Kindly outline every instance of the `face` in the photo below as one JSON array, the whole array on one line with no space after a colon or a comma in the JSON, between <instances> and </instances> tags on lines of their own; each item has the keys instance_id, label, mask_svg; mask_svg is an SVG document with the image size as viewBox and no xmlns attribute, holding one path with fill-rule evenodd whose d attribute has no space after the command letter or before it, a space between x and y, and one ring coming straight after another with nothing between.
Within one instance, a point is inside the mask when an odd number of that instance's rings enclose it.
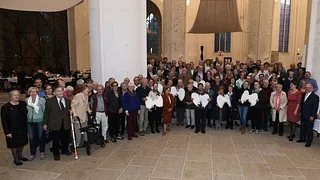
<instances>
[{"instance_id":1,"label":"face","mask_svg":"<svg viewBox=\"0 0 320 180\"><path fill-rule=\"evenodd\" d=\"M171 89L169 88L167 88L165 92L167 94L169 94Z\"/></svg>"},{"instance_id":2,"label":"face","mask_svg":"<svg viewBox=\"0 0 320 180\"><path fill-rule=\"evenodd\" d=\"M35 81L34 85L38 88L41 88L42 86L42 81L39 79L35 80Z\"/></svg>"},{"instance_id":3,"label":"face","mask_svg":"<svg viewBox=\"0 0 320 180\"><path fill-rule=\"evenodd\" d=\"M124 83L128 84L130 81L128 78L125 78L124 81ZM137 79L138 81L138 78L134 78Z\"/></svg>"},{"instance_id":4,"label":"face","mask_svg":"<svg viewBox=\"0 0 320 180\"><path fill-rule=\"evenodd\" d=\"M311 77L311 74L308 72L305 73L305 78L308 79Z\"/></svg>"},{"instance_id":5,"label":"face","mask_svg":"<svg viewBox=\"0 0 320 180\"><path fill-rule=\"evenodd\" d=\"M188 82L188 84L193 84L194 82L191 78Z\"/></svg>"},{"instance_id":6,"label":"face","mask_svg":"<svg viewBox=\"0 0 320 180\"><path fill-rule=\"evenodd\" d=\"M216 76L215 79L216 82L220 82L220 77L218 76Z\"/></svg>"},{"instance_id":7,"label":"face","mask_svg":"<svg viewBox=\"0 0 320 180\"><path fill-rule=\"evenodd\" d=\"M306 81L302 80L301 83L301 85L304 89L306 86Z\"/></svg>"},{"instance_id":8,"label":"face","mask_svg":"<svg viewBox=\"0 0 320 180\"><path fill-rule=\"evenodd\" d=\"M154 84L153 86L153 90L156 91L158 90L158 84Z\"/></svg>"},{"instance_id":9,"label":"face","mask_svg":"<svg viewBox=\"0 0 320 180\"><path fill-rule=\"evenodd\" d=\"M138 74L138 79L141 81L143 78L144 77L140 74L139 76Z\"/></svg>"},{"instance_id":10,"label":"face","mask_svg":"<svg viewBox=\"0 0 320 180\"><path fill-rule=\"evenodd\" d=\"M265 86L263 87L268 87L269 83L269 81L268 80L264 80L263 85Z\"/></svg>"},{"instance_id":11,"label":"face","mask_svg":"<svg viewBox=\"0 0 320 180\"><path fill-rule=\"evenodd\" d=\"M36 89L32 89L30 92L30 96L32 97L36 97L37 95L37 90Z\"/></svg>"},{"instance_id":12,"label":"face","mask_svg":"<svg viewBox=\"0 0 320 180\"><path fill-rule=\"evenodd\" d=\"M210 83L206 83L205 88L207 90L211 88L211 87Z\"/></svg>"},{"instance_id":13,"label":"face","mask_svg":"<svg viewBox=\"0 0 320 180\"><path fill-rule=\"evenodd\" d=\"M112 88L114 91L118 90L118 84L117 83L113 83Z\"/></svg>"},{"instance_id":14,"label":"face","mask_svg":"<svg viewBox=\"0 0 320 180\"><path fill-rule=\"evenodd\" d=\"M249 84L247 83L249 82L245 82L243 85L244 89L247 89Z\"/></svg>"},{"instance_id":15,"label":"face","mask_svg":"<svg viewBox=\"0 0 320 180\"><path fill-rule=\"evenodd\" d=\"M135 90L134 89L134 86L129 86L128 90L129 89L131 91Z\"/></svg>"},{"instance_id":16,"label":"face","mask_svg":"<svg viewBox=\"0 0 320 180\"><path fill-rule=\"evenodd\" d=\"M14 101L19 101L20 95L21 94L17 91L15 91L12 93L11 100Z\"/></svg>"},{"instance_id":17,"label":"face","mask_svg":"<svg viewBox=\"0 0 320 180\"><path fill-rule=\"evenodd\" d=\"M56 87L55 94L58 98L62 98L63 96L63 92L62 88L57 88Z\"/></svg>"},{"instance_id":18,"label":"face","mask_svg":"<svg viewBox=\"0 0 320 180\"><path fill-rule=\"evenodd\" d=\"M309 93L313 91L313 88L311 84L306 84L306 92Z\"/></svg>"},{"instance_id":19,"label":"face","mask_svg":"<svg viewBox=\"0 0 320 180\"><path fill-rule=\"evenodd\" d=\"M47 86L45 90L45 92L47 95L51 95L53 90L51 86Z\"/></svg>"},{"instance_id":20,"label":"face","mask_svg":"<svg viewBox=\"0 0 320 180\"><path fill-rule=\"evenodd\" d=\"M192 91L193 89L193 87L190 83L188 86L188 91Z\"/></svg>"},{"instance_id":21,"label":"face","mask_svg":"<svg viewBox=\"0 0 320 180\"><path fill-rule=\"evenodd\" d=\"M231 84L234 84L236 80L233 78L231 78L230 81Z\"/></svg>"},{"instance_id":22,"label":"face","mask_svg":"<svg viewBox=\"0 0 320 180\"><path fill-rule=\"evenodd\" d=\"M178 80L178 86L181 87L183 86L183 81L182 80Z\"/></svg>"},{"instance_id":23,"label":"face","mask_svg":"<svg viewBox=\"0 0 320 180\"><path fill-rule=\"evenodd\" d=\"M204 90L203 89L203 85L198 85L199 92L200 91Z\"/></svg>"},{"instance_id":24,"label":"face","mask_svg":"<svg viewBox=\"0 0 320 180\"><path fill-rule=\"evenodd\" d=\"M64 88L65 86L65 82L62 80L58 80L59 87L60 87Z\"/></svg>"},{"instance_id":25,"label":"face","mask_svg":"<svg viewBox=\"0 0 320 180\"><path fill-rule=\"evenodd\" d=\"M67 96L73 96L73 92L75 91L69 90L67 92Z\"/></svg>"},{"instance_id":26,"label":"face","mask_svg":"<svg viewBox=\"0 0 320 180\"><path fill-rule=\"evenodd\" d=\"M260 87L259 83L255 82L254 84L254 88L257 89Z\"/></svg>"},{"instance_id":27,"label":"face","mask_svg":"<svg viewBox=\"0 0 320 180\"><path fill-rule=\"evenodd\" d=\"M90 88L85 88L83 91L83 92L85 95L89 95L90 90L88 89Z\"/></svg>"},{"instance_id":28,"label":"face","mask_svg":"<svg viewBox=\"0 0 320 180\"><path fill-rule=\"evenodd\" d=\"M134 78L134 84L137 85L139 84L139 79L138 78ZM130 82L126 83L127 84Z\"/></svg>"},{"instance_id":29,"label":"face","mask_svg":"<svg viewBox=\"0 0 320 180\"><path fill-rule=\"evenodd\" d=\"M228 89L229 92L232 92L233 91L233 87L231 86L229 86Z\"/></svg>"},{"instance_id":30,"label":"face","mask_svg":"<svg viewBox=\"0 0 320 180\"><path fill-rule=\"evenodd\" d=\"M282 86L280 85L279 84L276 88L277 92L281 92L282 90Z\"/></svg>"},{"instance_id":31,"label":"face","mask_svg":"<svg viewBox=\"0 0 320 180\"><path fill-rule=\"evenodd\" d=\"M125 90L127 89L127 84L122 84L121 87L124 91Z\"/></svg>"},{"instance_id":32,"label":"face","mask_svg":"<svg viewBox=\"0 0 320 180\"><path fill-rule=\"evenodd\" d=\"M293 83L290 84L290 89L292 90L296 89L296 85Z\"/></svg>"},{"instance_id":33,"label":"face","mask_svg":"<svg viewBox=\"0 0 320 180\"><path fill-rule=\"evenodd\" d=\"M149 86L152 87L154 83L154 82L151 78L149 81Z\"/></svg>"},{"instance_id":34,"label":"face","mask_svg":"<svg viewBox=\"0 0 320 180\"><path fill-rule=\"evenodd\" d=\"M97 89L97 93L101 95L102 94L104 90L102 86L98 86Z\"/></svg>"},{"instance_id":35,"label":"face","mask_svg":"<svg viewBox=\"0 0 320 180\"><path fill-rule=\"evenodd\" d=\"M196 76L196 80L198 83L201 79L200 78L200 76Z\"/></svg>"}]
</instances>

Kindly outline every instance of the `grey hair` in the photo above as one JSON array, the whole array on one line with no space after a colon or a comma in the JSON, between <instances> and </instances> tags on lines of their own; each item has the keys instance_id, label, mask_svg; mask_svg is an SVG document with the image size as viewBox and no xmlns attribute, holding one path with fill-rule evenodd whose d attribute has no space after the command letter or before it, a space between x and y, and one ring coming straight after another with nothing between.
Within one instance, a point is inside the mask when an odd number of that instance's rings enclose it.
<instances>
[{"instance_id":1,"label":"grey hair","mask_svg":"<svg viewBox=\"0 0 320 180\"><path fill-rule=\"evenodd\" d=\"M9 97L9 101L11 101L13 93L16 92L18 92L20 95L20 91L18 90L12 90L11 92L10 90Z\"/></svg>"}]
</instances>

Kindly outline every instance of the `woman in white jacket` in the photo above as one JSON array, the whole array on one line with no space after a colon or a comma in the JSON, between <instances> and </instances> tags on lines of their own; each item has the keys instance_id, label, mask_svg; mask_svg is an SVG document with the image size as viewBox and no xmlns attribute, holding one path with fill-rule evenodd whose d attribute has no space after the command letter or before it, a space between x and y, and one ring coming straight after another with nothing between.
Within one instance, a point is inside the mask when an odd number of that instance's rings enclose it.
<instances>
[{"instance_id":1,"label":"woman in white jacket","mask_svg":"<svg viewBox=\"0 0 320 180\"><path fill-rule=\"evenodd\" d=\"M278 133L279 131L279 136L283 136L283 125L287 120L287 102L288 102L286 93L283 91L282 90L282 85L280 84L279 83L276 87L276 91L272 92L271 95L270 100L270 104L272 109L272 113L273 127L274 128L272 133L273 135Z\"/></svg>"}]
</instances>

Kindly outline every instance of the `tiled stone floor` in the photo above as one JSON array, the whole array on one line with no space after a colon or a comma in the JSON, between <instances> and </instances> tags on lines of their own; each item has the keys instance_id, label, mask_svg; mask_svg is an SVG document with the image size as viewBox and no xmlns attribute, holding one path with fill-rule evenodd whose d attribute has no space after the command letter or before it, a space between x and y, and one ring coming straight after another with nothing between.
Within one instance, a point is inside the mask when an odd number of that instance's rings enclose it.
<instances>
[{"instance_id":1,"label":"tiled stone floor","mask_svg":"<svg viewBox=\"0 0 320 180\"><path fill-rule=\"evenodd\" d=\"M207 134L194 134L193 131L180 127L175 126L170 133L165 136L158 134L141 137L132 141L124 140L121 142L107 144L105 148L94 146L91 156L86 156L84 150L80 150L79 154L80 158L75 161L73 156L62 156L61 161L57 162L53 161L52 155L48 153L47 159L41 161L38 156L33 162L26 162L22 167L15 167L12 163L12 158L10 152L6 149L4 139L1 137L0 146L0 179L6 180L13 179L47 180L51 179L64 180L62 179L78 180L82 179L95 180L125 180L205 180L267 180L271 179L276 180L304 180L302 179L315 180L320 179L320 139L316 137L313 146L307 149L301 144L287 141L286 137L273 136L268 133L262 132L258 135L252 134L241 135L239 130L226 130L218 131L207 129ZM29 155L27 146L24 152L25 156Z\"/></svg>"}]
</instances>

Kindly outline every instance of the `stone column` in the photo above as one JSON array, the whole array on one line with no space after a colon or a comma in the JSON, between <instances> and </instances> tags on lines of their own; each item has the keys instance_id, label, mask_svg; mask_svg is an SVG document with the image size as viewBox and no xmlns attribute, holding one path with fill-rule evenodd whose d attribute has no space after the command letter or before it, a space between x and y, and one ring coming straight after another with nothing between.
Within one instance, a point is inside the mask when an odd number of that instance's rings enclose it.
<instances>
[{"instance_id":1,"label":"stone column","mask_svg":"<svg viewBox=\"0 0 320 180\"><path fill-rule=\"evenodd\" d=\"M120 84L126 76L131 79L139 74L146 76L147 51L146 50L146 1L110 0L89 0L89 23L90 45L90 52L91 70L92 78L103 84L110 77L114 77Z\"/></svg>"},{"instance_id":2,"label":"stone column","mask_svg":"<svg viewBox=\"0 0 320 180\"><path fill-rule=\"evenodd\" d=\"M320 67L320 63L319 59L320 55L320 0L312 0L311 14L310 23L309 34L307 56L306 63L306 67L307 71L311 71L312 77L318 81L318 85L319 87L320 77L320 70L319 72Z\"/></svg>"},{"instance_id":3,"label":"stone column","mask_svg":"<svg viewBox=\"0 0 320 180\"><path fill-rule=\"evenodd\" d=\"M181 59L185 61L184 57L183 57L185 53L185 43L186 35L185 37L186 29L186 0L167 0L163 1L163 31L164 29L163 38L163 55L164 57L168 57L169 60L177 60Z\"/></svg>"}]
</instances>

